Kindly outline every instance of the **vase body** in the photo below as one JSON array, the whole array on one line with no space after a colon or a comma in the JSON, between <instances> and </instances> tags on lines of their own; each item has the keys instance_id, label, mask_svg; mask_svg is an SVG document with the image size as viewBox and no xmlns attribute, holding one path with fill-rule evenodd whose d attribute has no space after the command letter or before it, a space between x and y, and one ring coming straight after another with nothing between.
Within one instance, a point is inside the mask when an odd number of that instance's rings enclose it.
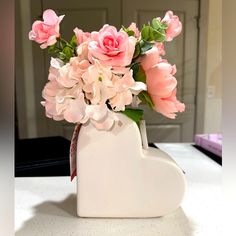
<instances>
[{"instance_id":1,"label":"vase body","mask_svg":"<svg viewBox=\"0 0 236 236\"><path fill-rule=\"evenodd\" d=\"M136 218L143 217L154 217L163 216L177 209L180 205L184 197L186 186L186 181L184 173L171 157L161 150L151 147L145 150L142 147L142 142L139 130L135 122L122 114L118 114L122 124L116 123L111 131L99 131L90 123L81 127L77 144L77 212L79 217L128 217Z\"/></svg>"}]
</instances>

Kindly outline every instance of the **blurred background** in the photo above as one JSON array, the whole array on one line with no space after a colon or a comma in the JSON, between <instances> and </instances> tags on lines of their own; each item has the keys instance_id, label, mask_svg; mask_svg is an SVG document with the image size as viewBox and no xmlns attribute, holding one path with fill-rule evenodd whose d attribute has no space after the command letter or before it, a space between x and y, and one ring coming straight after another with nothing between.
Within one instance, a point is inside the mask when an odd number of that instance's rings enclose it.
<instances>
[{"instance_id":1,"label":"blurred background","mask_svg":"<svg viewBox=\"0 0 236 236\"><path fill-rule=\"evenodd\" d=\"M157 16L163 17L166 11L171 10L179 17L183 25L183 32L171 42L165 44L166 50L166 58L172 64L176 64L178 85L177 98L186 104L186 111L173 120L164 117L144 107L149 143L172 142L193 142L195 134L221 133L221 108L222 94L221 89L222 85L221 66L222 23L221 8L222 0L139 0L75 0L71 1L59 0L17 0L15 12L16 16L16 52L15 75L15 120L16 140L28 140L39 138L62 137L66 140L71 140L74 125L66 122L59 122L46 118L44 108L40 103L42 99L42 90L47 81L48 72L50 59L46 50L40 49L39 45L29 40L28 35L32 24L42 13L45 9L52 8L57 14L65 16L61 24L61 32L64 37L69 40L73 34L73 30L76 26L84 31L98 30L106 23L113 25L119 29L121 25L129 26L131 22L136 22L139 27Z\"/></svg>"}]
</instances>

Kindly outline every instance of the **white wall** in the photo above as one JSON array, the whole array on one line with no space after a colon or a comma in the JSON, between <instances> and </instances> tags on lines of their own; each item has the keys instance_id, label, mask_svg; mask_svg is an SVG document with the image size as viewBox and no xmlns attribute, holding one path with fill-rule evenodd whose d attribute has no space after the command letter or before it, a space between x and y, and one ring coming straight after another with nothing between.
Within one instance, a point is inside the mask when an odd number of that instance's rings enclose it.
<instances>
[{"instance_id":1,"label":"white wall","mask_svg":"<svg viewBox=\"0 0 236 236\"><path fill-rule=\"evenodd\" d=\"M205 111L204 132L207 133L221 132L221 120L222 106L221 108L222 102L222 0L209 0L208 32L207 49L207 69L206 73L207 77L206 86L207 86L206 93L205 107Z\"/></svg>"}]
</instances>

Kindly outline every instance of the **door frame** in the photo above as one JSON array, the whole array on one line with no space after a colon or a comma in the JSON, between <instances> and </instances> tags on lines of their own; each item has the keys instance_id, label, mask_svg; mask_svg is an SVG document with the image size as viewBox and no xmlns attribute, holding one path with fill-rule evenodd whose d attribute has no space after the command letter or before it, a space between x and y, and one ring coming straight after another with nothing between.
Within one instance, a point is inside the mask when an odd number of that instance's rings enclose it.
<instances>
[{"instance_id":1,"label":"door frame","mask_svg":"<svg viewBox=\"0 0 236 236\"><path fill-rule=\"evenodd\" d=\"M205 110L205 106L207 87L207 47L208 29L209 1L211 0L199 0L199 6L198 29L198 46L197 73L196 90L197 88L196 95L196 100L195 105L196 103L195 125L194 132L197 133L203 133L204 131Z\"/></svg>"}]
</instances>

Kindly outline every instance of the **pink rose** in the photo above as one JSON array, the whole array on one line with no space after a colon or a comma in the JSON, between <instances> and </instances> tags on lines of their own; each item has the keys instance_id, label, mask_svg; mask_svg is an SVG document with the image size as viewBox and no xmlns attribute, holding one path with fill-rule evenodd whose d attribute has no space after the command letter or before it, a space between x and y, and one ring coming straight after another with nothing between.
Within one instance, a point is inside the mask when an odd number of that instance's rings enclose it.
<instances>
[{"instance_id":1,"label":"pink rose","mask_svg":"<svg viewBox=\"0 0 236 236\"><path fill-rule=\"evenodd\" d=\"M32 26L32 30L29 33L29 39L35 41L40 44L42 44L39 46L43 49L47 47L56 43L56 38L60 37L59 29L60 29L59 25L64 16L64 15L58 17L54 11L50 9L44 11L43 16L43 21L38 20L34 22Z\"/></svg>"},{"instance_id":2,"label":"pink rose","mask_svg":"<svg viewBox=\"0 0 236 236\"><path fill-rule=\"evenodd\" d=\"M166 61L161 61L161 62L145 70L146 78L147 90L151 97L153 101L155 106L155 110L168 117L174 119L176 115L175 116L175 112L181 112L185 110L185 106L177 100L176 95L176 91L177 81L174 75L176 72L176 67L171 65Z\"/></svg>"},{"instance_id":3,"label":"pink rose","mask_svg":"<svg viewBox=\"0 0 236 236\"><path fill-rule=\"evenodd\" d=\"M106 24L99 32L91 32L91 40L88 47L90 55L95 58L99 60L102 64L112 66L126 66L130 64L134 53L136 40L135 37L129 36L122 30L118 32L116 28L112 26Z\"/></svg>"},{"instance_id":4,"label":"pink rose","mask_svg":"<svg viewBox=\"0 0 236 236\"><path fill-rule=\"evenodd\" d=\"M160 42L157 42L155 45L158 49L159 54L163 56L165 55L165 51L164 44Z\"/></svg>"},{"instance_id":5,"label":"pink rose","mask_svg":"<svg viewBox=\"0 0 236 236\"><path fill-rule=\"evenodd\" d=\"M172 11L168 11L165 15L161 22L163 23L164 21L168 26L168 27L165 32L166 32L166 41L172 41L173 38L179 35L182 29L182 24L179 20L179 17L175 15L174 16Z\"/></svg>"},{"instance_id":6,"label":"pink rose","mask_svg":"<svg viewBox=\"0 0 236 236\"><path fill-rule=\"evenodd\" d=\"M90 33L88 32L84 32L80 29L78 29L77 27L73 30L76 36L77 40L77 44L79 45L86 41L87 41L90 36Z\"/></svg>"},{"instance_id":7,"label":"pink rose","mask_svg":"<svg viewBox=\"0 0 236 236\"><path fill-rule=\"evenodd\" d=\"M128 28L130 30L134 32L134 36L137 38L141 37L140 36L140 32L136 25L136 23L132 22Z\"/></svg>"},{"instance_id":8,"label":"pink rose","mask_svg":"<svg viewBox=\"0 0 236 236\"><path fill-rule=\"evenodd\" d=\"M176 67L175 66L171 66L170 64L165 62L161 62L156 65L145 71L146 75L146 79L147 89L149 93L153 95L157 95L160 97L166 97L170 96L170 95L177 84L177 82L174 76L172 75L174 75L176 71Z\"/></svg>"},{"instance_id":9,"label":"pink rose","mask_svg":"<svg viewBox=\"0 0 236 236\"><path fill-rule=\"evenodd\" d=\"M145 71L147 70L153 66L160 62L161 58L160 56L160 52L158 48L155 46L153 46L152 49L148 50L143 57L140 58L141 65L142 67Z\"/></svg>"},{"instance_id":10,"label":"pink rose","mask_svg":"<svg viewBox=\"0 0 236 236\"><path fill-rule=\"evenodd\" d=\"M185 109L185 105L177 100L176 95L176 89L174 89L169 97L162 98L158 96L152 95L151 95L153 102L154 102L156 111L169 118L174 119L176 116L175 112L183 112Z\"/></svg>"}]
</instances>

